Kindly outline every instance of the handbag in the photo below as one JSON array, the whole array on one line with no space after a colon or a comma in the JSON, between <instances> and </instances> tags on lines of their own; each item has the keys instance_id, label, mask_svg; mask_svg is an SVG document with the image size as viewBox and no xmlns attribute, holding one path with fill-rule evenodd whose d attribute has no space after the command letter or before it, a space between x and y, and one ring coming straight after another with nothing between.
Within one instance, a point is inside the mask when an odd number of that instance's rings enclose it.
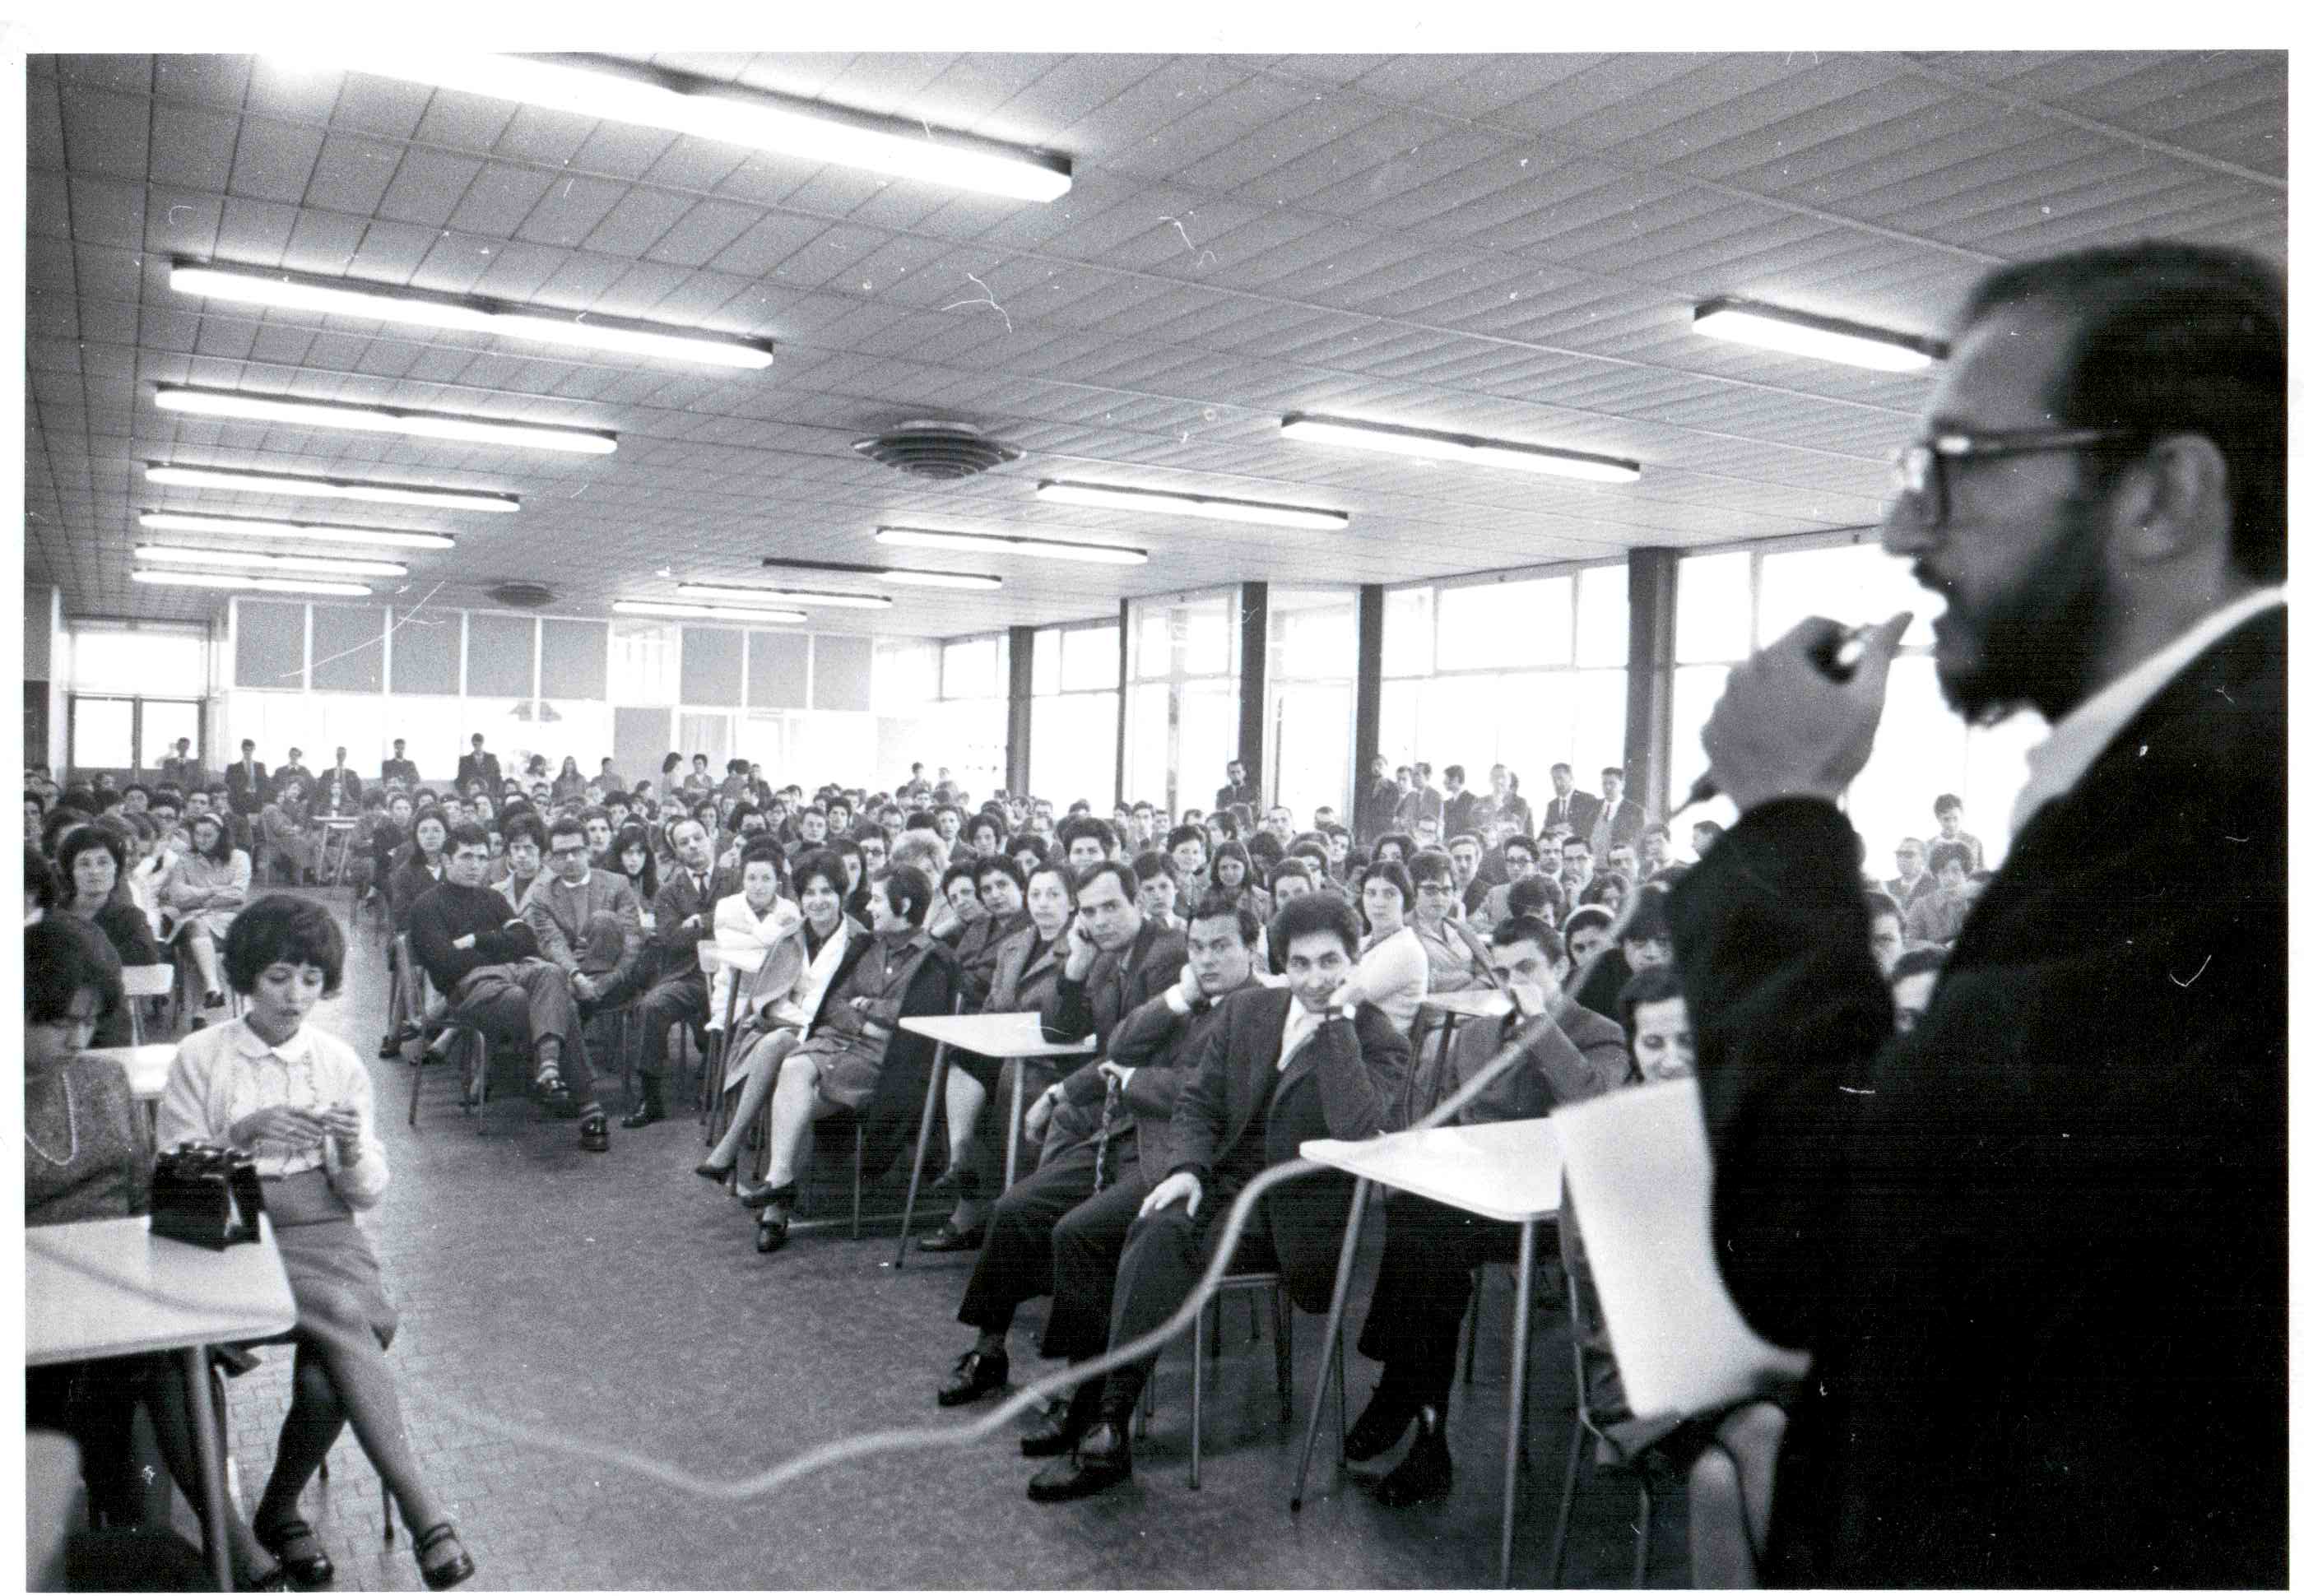
<instances>
[{"instance_id":1,"label":"handbag","mask_svg":"<svg viewBox=\"0 0 2304 1596\"><path fill-rule=\"evenodd\" d=\"M198 1143L184 1143L158 1157L153 1172L150 1197L152 1234L218 1251L236 1244L258 1241L265 1199L252 1159L234 1150Z\"/></svg>"}]
</instances>

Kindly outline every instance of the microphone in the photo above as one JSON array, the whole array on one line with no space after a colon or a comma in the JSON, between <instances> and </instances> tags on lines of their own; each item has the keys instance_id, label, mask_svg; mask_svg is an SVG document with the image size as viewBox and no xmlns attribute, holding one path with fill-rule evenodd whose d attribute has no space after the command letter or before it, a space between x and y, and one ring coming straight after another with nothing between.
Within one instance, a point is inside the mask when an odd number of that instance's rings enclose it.
<instances>
[{"instance_id":1,"label":"microphone","mask_svg":"<svg viewBox=\"0 0 2304 1596\"><path fill-rule=\"evenodd\" d=\"M1834 633L1819 638L1808 653L1810 660L1829 680L1843 684L1852 680L1857 666L1879 625L1838 627ZM1684 810L1720 797L1720 790L1708 770L1695 780L1685 800L1670 813L1666 820L1677 818Z\"/></svg>"}]
</instances>

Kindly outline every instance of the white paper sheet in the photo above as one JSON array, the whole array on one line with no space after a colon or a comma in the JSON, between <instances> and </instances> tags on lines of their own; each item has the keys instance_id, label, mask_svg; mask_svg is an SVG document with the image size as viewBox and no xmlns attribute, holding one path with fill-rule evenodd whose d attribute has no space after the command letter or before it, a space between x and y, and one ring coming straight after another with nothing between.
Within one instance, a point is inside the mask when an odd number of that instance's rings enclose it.
<instances>
[{"instance_id":1,"label":"white paper sheet","mask_svg":"<svg viewBox=\"0 0 2304 1596\"><path fill-rule=\"evenodd\" d=\"M1639 1417L1693 1414L1740 1402L1807 1370L1808 1355L1781 1348L1755 1333L1733 1305L1719 1272L1711 1241L1711 1163L1695 1081L1681 1080L1622 1090L1554 1112L1549 1120L1558 1135L1571 1200L1590 1262L1628 1402Z\"/></svg>"}]
</instances>

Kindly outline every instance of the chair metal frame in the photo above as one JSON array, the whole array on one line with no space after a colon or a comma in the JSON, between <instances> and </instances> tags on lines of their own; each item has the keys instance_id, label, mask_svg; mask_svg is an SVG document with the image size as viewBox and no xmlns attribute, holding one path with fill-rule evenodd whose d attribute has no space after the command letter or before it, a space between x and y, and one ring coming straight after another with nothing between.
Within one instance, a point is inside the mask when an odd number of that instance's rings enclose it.
<instances>
[{"instance_id":1,"label":"chair metal frame","mask_svg":"<svg viewBox=\"0 0 2304 1596\"><path fill-rule=\"evenodd\" d=\"M1573 1507L1588 1450L1595 1471L1615 1468L1634 1474L1639 1493L1633 1588L1644 1588L1653 1521L1653 1493L1648 1475L1638 1457L1628 1457L1592 1416L1584 1342L1588 1319L1573 1267L1563 1270L1566 1277L1577 1406L1551 1558L1548 1584L1558 1588Z\"/></svg>"},{"instance_id":2,"label":"chair metal frame","mask_svg":"<svg viewBox=\"0 0 2304 1596\"><path fill-rule=\"evenodd\" d=\"M1293 1419L1292 1307L1276 1267L1226 1271L1194 1321L1188 1489L1200 1490L1207 1364L1221 1360L1221 1307L1227 1294L1270 1290L1274 1313L1274 1347L1279 1419L1283 1427ZM1136 1413L1136 1436L1147 1436L1154 1409L1155 1378L1148 1377ZM1261 1328L1255 1313L1258 1298L1250 1296L1250 1342L1260 1338ZM1336 1389L1340 1427L1344 1422L1343 1382L1338 1381Z\"/></svg>"},{"instance_id":3,"label":"chair metal frame","mask_svg":"<svg viewBox=\"0 0 2304 1596\"><path fill-rule=\"evenodd\" d=\"M143 1045L143 1005L149 1000L173 997L177 986L175 965L173 960L150 965L123 965L122 974L123 992L127 1001L132 1045Z\"/></svg>"}]
</instances>

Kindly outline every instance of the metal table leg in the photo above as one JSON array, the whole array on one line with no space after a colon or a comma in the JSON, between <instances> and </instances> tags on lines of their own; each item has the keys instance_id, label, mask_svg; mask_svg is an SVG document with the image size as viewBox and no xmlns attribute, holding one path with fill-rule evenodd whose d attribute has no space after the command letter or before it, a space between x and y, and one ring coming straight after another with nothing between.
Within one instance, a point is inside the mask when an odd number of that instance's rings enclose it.
<instances>
[{"instance_id":1,"label":"metal table leg","mask_svg":"<svg viewBox=\"0 0 2304 1596\"><path fill-rule=\"evenodd\" d=\"M1014 1185L1022 1128L1023 1103L1029 1065L1028 1060L1020 1058L1010 1060L1014 1071L1009 1114L1003 1188L1004 1192Z\"/></svg>"},{"instance_id":2,"label":"metal table leg","mask_svg":"<svg viewBox=\"0 0 2304 1596\"><path fill-rule=\"evenodd\" d=\"M208 1381L206 1346L192 1346L180 1353L189 1395L203 1502L206 1550L216 1590L228 1592L234 1589L226 1524L228 1509L217 1414Z\"/></svg>"},{"instance_id":3,"label":"metal table leg","mask_svg":"<svg viewBox=\"0 0 2304 1596\"><path fill-rule=\"evenodd\" d=\"M1526 1402L1531 1300L1535 1259L1536 1220L1521 1221L1512 1361L1510 1372L1504 1467L1501 1558L1498 1583L1500 1589L1512 1587L1519 1469Z\"/></svg>"},{"instance_id":4,"label":"metal table leg","mask_svg":"<svg viewBox=\"0 0 2304 1596\"><path fill-rule=\"evenodd\" d=\"M894 1267L902 1269L908 1244L910 1228L922 1178L927 1150L934 1127L937 1109L944 1089L948 1065L948 1044L939 1041L934 1053L928 1094L924 1104L909 1187Z\"/></svg>"},{"instance_id":5,"label":"metal table leg","mask_svg":"<svg viewBox=\"0 0 2304 1596\"><path fill-rule=\"evenodd\" d=\"M1342 1395L1342 1370L1337 1367L1345 1305L1349 1296L1360 1230L1370 1190L1370 1181L1361 1178L1356 1180L1329 1312L1295 1487L1290 1504L1292 1513L1300 1511L1323 1406L1333 1370ZM1339 1469L1343 1466L1342 1448L1343 1434L1340 1428Z\"/></svg>"}]
</instances>

